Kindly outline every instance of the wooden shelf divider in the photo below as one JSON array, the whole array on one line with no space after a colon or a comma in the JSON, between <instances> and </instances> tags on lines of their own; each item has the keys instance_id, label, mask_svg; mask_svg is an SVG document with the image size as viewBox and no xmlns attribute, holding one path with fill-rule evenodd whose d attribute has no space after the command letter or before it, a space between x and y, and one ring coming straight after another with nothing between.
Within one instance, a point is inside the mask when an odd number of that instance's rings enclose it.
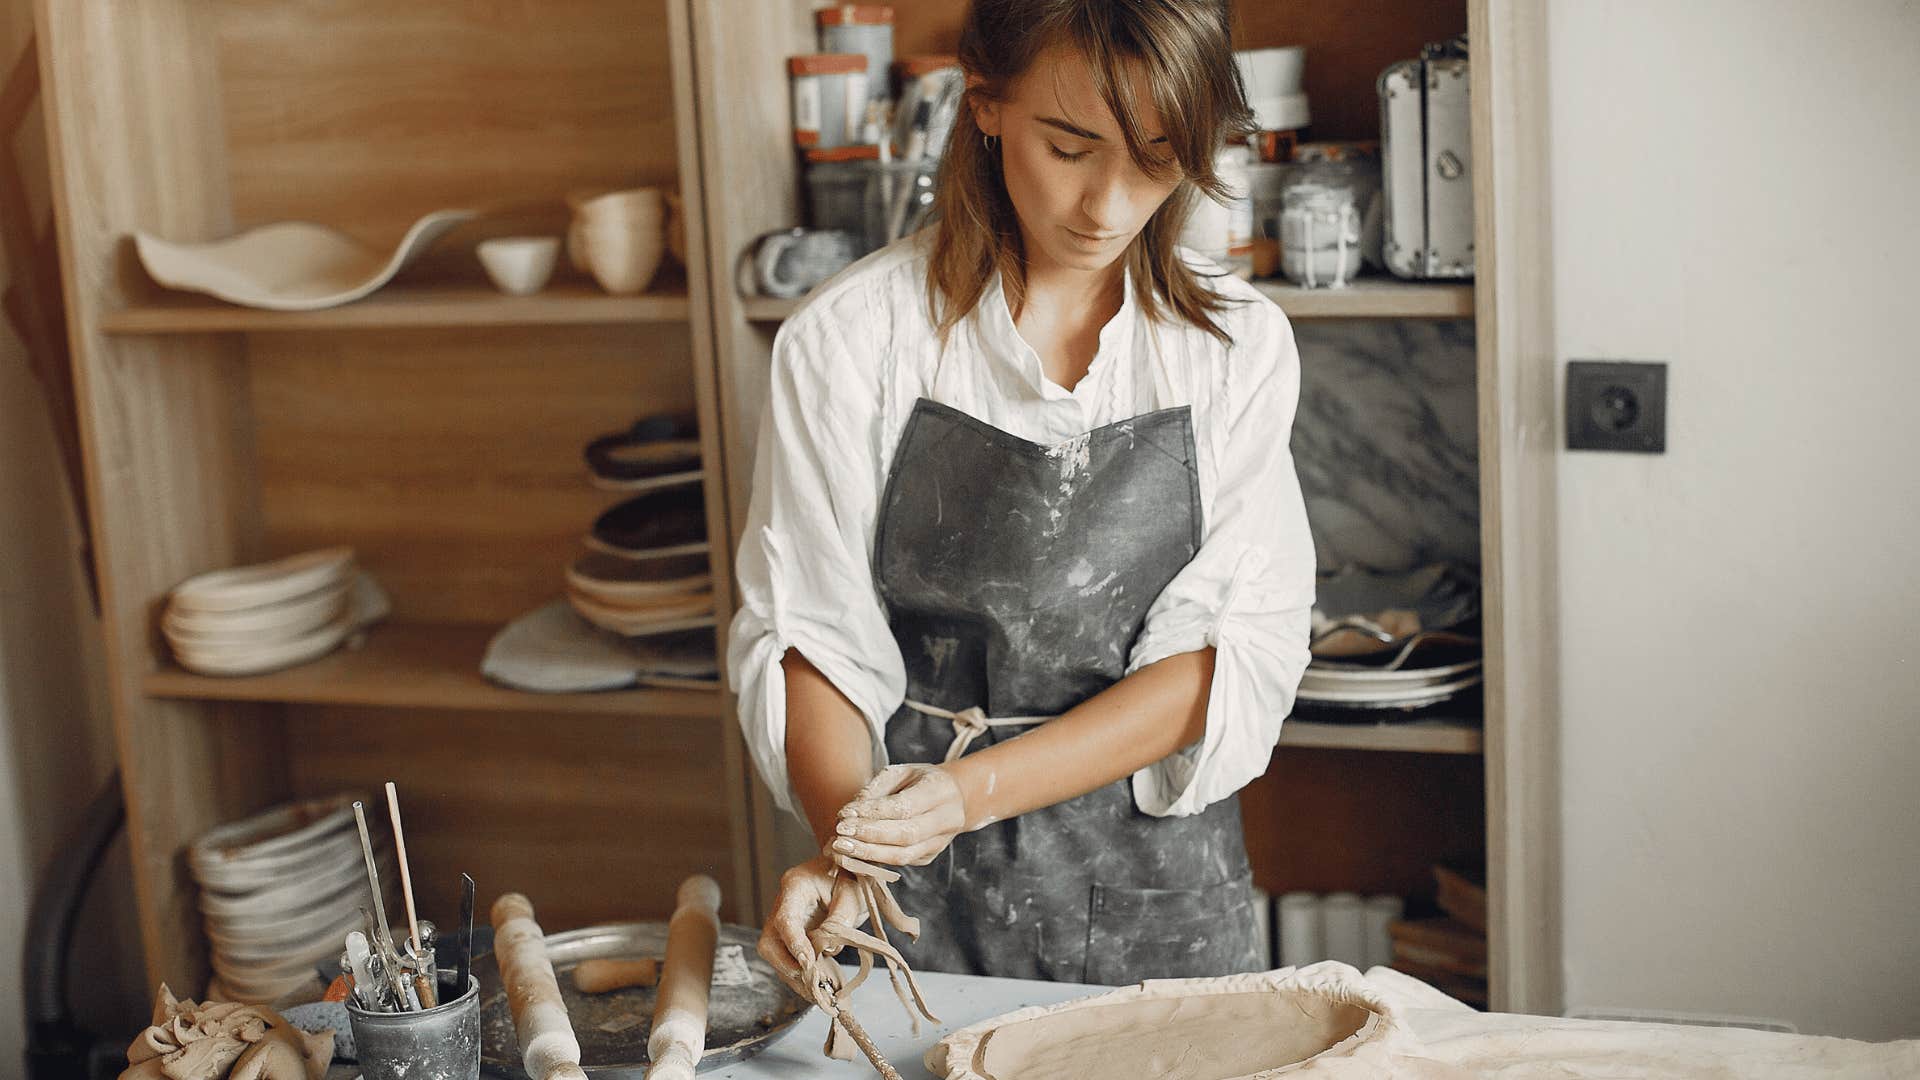
<instances>
[{"instance_id":1,"label":"wooden shelf divider","mask_svg":"<svg viewBox=\"0 0 1920 1080\"><path fill-rule=\"evenodd\" d=\"M562 283L528 296L510 296L483 284L451 286L391 286L362 300L336 307L311 311L274 311L244 307L209 297L186 293L158 294L104 316L101 327L109 334L195 334L213 332L257 332L424 327L476 327L684 322L691 317L691 302L683 284L672 290L621 297L609 294L590 284Z\"/></svg>"},{"instance_id":2,"label":"wooden shelf divider","mask_svg":"<svg viewBox=\"0 0 1920 1080\"><path fill-rule=\"evenodd\" d=\"M480 662L496 627L477 625L389 622L372 627L360 649L343 649L311 663L258 676L220 677L199 675L170 664L145 676L143 687L148 697L364 706L633 716L715 716L723 702L718 690L646 689L570 694L544 694L518 691L491 683L480 674Z\"/></svg>"}]
</instances>

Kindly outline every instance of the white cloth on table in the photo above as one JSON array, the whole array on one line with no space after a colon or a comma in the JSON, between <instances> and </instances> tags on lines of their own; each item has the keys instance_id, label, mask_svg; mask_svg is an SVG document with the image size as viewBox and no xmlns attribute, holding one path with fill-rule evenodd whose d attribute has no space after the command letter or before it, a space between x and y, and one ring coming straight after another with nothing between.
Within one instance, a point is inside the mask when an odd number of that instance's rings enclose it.
<instances>
[{"instance_id":1,"label":"white cloth on table","mask_svg":"<svg viewBox=\"0 0 1920 1080\"><path fill-rule=\"evenodd\" d=\"M735 564L742 605L732 624L727 664L747 747L780 805L796 811L786 770L784 653L796 648L858 708L870 727L874 768L885 766L884 726L906 697L905 669L870 572L875 519L894 450L916 398L925 396L1038 444L1051 446L1107 424L1166 407L1191 406L1204 532L1200 550L1153 602L1124 672L1212 644L1217 652L1203 739L1132 776L1136 804L1148 815L1195 814L1264 773L1305 666L1316 561L1288 442L1301 379L1291 326L1276 305L1238 278L1212 277L1213 288L1235 303L1220 317L1233 346L1181 322L1149 320L1139 308L1129 279L1122 308L1102 329L1092 367L1070 392L1048 378L1036 353L1018 334L998 276L941 350L926 303L924 233L869 255L825 284L782 325L774 342L769 396L760 422L751 503Z\"/></svg>"}]
</instances>

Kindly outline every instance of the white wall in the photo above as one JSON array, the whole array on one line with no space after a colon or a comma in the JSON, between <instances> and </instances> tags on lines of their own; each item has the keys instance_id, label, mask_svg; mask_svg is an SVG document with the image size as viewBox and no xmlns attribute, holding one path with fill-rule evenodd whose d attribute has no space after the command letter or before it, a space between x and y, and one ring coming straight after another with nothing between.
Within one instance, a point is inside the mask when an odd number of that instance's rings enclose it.
<instances>
[{"instance_id":1,"label":"white wall","mask_svg":"<svg viewBox=\"0 0 1920 1080\"><path fill-rule=\"evenodd\" d=\"M71 504L39 386L29 373L21 343L0 320L0 1077L16 1073L25 1037L19 974L27 908L38 874L113 766L114 754L106 708L97 629L86 599ZM70 995L83 1022L100 1032L129 1033L143 1020L147 996L139 958L125 843L117 842L80 922ZM33 190L37 221L48 222L44 142L37 114L14 144ZM0 79L30 38L31 5L0 6ZM0 256L0 289L11 277Z\"/></svg>"},{"instance_id":2,"label":"white wall","mask_svg":"<svg viewBox=\"0 0 1920 1080\"><path fill-rule=\"evenodd\" d=\"M1563 454L1560 472L1566 993L1569 1006L1636 1006L1785 1018L1805 1031L1871 1038L1920 1037L1920 658L1920 273L1920 89L1920 4L1886 0L1553 0L1551 19L1554 263L1559 358L1663 359L1670 363L1670 436L1665 456Z\"/></svg>"}]
</instances>

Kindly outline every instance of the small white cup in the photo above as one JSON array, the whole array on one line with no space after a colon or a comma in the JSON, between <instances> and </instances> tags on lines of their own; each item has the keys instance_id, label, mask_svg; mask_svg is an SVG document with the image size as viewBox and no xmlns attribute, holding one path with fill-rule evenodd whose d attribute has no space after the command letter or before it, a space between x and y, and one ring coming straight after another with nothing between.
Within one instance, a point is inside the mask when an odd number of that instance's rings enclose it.
<instances>
[{"instance_id":1,"label":"small white cup","mask_svg":"<svg viewBox=\"0 0 1920 1080\"><path fill-rule=\"evenodd\" d=\"M527 295L540 291L550 280L561 243L557 237L523 237L496 238L481 242L477 247L477 254L490 279L499 290L510 295Z\"/></svg>"}]
</instances>

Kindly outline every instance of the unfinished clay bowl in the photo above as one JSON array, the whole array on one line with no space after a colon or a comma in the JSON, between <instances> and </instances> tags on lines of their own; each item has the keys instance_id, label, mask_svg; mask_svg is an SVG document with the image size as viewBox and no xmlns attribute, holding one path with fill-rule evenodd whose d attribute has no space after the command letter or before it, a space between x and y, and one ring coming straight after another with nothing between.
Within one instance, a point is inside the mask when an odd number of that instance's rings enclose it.
<instances>
[{"instance_id":1,"label":"unfinished clay bowl","mask_svg":"<svg viewBox=\"0 0 1920 1080\"><path fill-rule=\"evenodd\" d=\"M1249 1080L1311 1070L1315 1076L1365 1077L1394 1075L1394 1055L1409 1037L1397 1012L1349 966L1329 961L1302 969L1199 979L1152 980L1114 992L1059 1004L1026 1008L949 1034L925 1054L928 1070L949 1080L1086 1080L1117 1076L1151 1076L1168 1080Z\"/></svg>"}]
</instances>

